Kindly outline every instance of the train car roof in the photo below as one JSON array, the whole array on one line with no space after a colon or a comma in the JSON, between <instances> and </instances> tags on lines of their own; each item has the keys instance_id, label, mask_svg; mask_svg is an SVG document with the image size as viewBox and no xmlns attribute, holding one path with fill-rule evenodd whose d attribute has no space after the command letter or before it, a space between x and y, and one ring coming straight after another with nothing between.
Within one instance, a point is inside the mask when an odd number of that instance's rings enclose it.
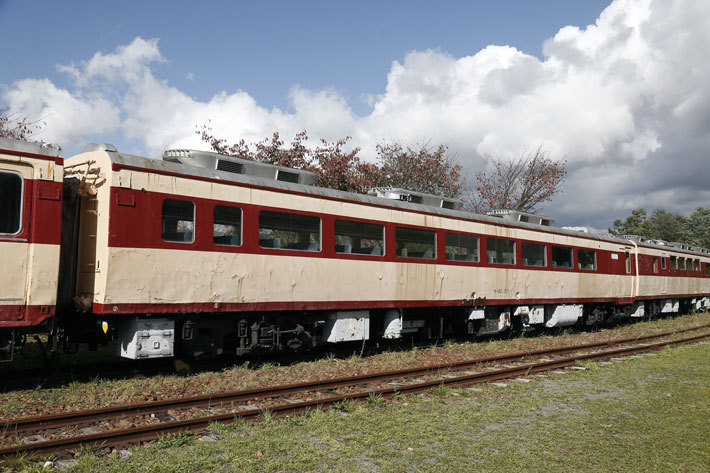
<instances>
[{"instance_id":1,"label":"train car roof","mask_svg":"<svg viewBox=\"0 0 710 473\"><path fill-rule=\"evenodd\" d=\"M194 178L216 182L240 184L249 186L323 198L389 208L472 221L499 226L518 228L540 232L629 245L629 244L671 252L685 253L708 257L708 253L692 250L685 250L671 246L654 244L649 242L640 243L607 234L593 234L549 226L544 226L522 222L505 221L500 217L478 214L462 210L453 210L362 194L348 192L327 188L305 185L246 175L149 158L118 152L112 145L93 145L99 148L86 147L84 151L105 151L111 161L113 170L127 169ZM78 158L81 154L68 159Z\"/></svg>"},{"instance_id":2,"label":"train car roof","mask_svg":"<svg viewBox=\"0 0 710 473\"><path fill-rule=\"evenodd\" d=\"M45 158L62 158L62 150L59 145L40 141L30 141L18 140L7 138L0 138L0 151L6 151L25 154Z\"/></svg>"}]
</instances>

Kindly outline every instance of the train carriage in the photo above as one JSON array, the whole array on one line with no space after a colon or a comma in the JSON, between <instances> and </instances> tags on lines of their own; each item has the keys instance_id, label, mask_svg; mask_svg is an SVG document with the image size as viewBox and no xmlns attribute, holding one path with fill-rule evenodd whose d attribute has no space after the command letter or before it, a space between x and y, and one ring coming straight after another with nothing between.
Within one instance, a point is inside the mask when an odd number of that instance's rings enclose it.
<instances>
[{"instance_id":1,"label":"train carriage","mask_svg":"<svg viewBox=\"0 0 710 473\"><path fill-rule=\"evenodd\" d=\"M184 150L166 152L162 161L121 154L109 147L99 146L67 161L78 178L90 168L95 175L82 207L82 217L89 211L96 239L89 254L78 253L78 266L89 270L78 275L77 294L84 309L126 329L120 336L130 346L142 326L122 322L150 314L168 336L153 342L157 352L142 356L160 356L175 339L196 352L234 350L240 352L286 344L297 347L317 340L342 341L384 336L395 338L408 334L443 336L446 332L495 333L509 327L516 319L524 328L564 326L582 322L593 323L615 315L643 316L646 299L668 301L695 299L701 308L710 282L701 271L671 271L640 277L651 248L641 250L635 241L586 234L542 225L462 212L453 201L419 194L419 200L429 199L430 205L416 203L415 194L392 188L378 196L359 195L310 186L308 173L263 165L247 174L244 168L255 164L211 153ZM684 257L707 270L708 254ZM667 248L660 252L683 253L681 248Z\"/></svg>"},{"instance_id":2,"label":"train carriage","mask_svg":"<svg viewBox=\"0 0 710 473\"><path fill-rule=\"evenodd\" d=\"M53 235L52 254L44 258L43 289L51 295L45 317L59 325L66 340L73 344L118 338L120 355L131 358L234 353L314 346L319 343L389 338L496 334L504 330L596 324L622 317L639 317L684 310L704 310L710 303L710 252L685 245L597 235L551 227L552 219L507 210L482 216L462 211L457 201L399 189L376 189L371 196L314 187L311 173L198 151L171 150L159 161L120 153L112 145L91 145L64 163L63 193L61 158L35 152L21 158L31 167L43 163L49 167L36 171L59 192L46 227L43 220L28 223L19 234L0 234L0 244L13 243L30 228ZM50 210L34 190L25 208ZM19 332L0 320L0 335L9 340ZM59 257L59 213L61 218L61 265ZM2 247L3 259L13 253Z\"/></svg>"},{"instance_id":3,"label":"train carriage","mask_svg":"<svg viewBox=\"0 0 710 473\"><path fill-rule=\"evenodd\" d=\"M63 164L61 149L57 146L23 142L0 138L0 356L11 351L16 339L23 336L26 328L38 326L55 317L59 263Z\"/></svg>"}]
</instances>

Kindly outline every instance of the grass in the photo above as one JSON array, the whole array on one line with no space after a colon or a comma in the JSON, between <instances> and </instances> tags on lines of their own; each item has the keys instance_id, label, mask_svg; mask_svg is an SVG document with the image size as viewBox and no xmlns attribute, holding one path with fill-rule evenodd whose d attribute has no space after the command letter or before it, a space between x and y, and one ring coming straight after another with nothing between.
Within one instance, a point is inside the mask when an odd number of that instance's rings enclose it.
<instances>
[{"instance_id":1,"label":"grass","mask_svg":"<svg viewBox=\"0 0 710 473\"><path fill-rule=\"evenodd\" d=\"M656 356L635 357L607 365L586 362L587 370L533 377L530 383L509 383L508 387L449 388L439 395L400 396L388 403L374 395L365 403L354 404L327 411L318 410L288 419L228 426L214 425L211 430L222 440L209 442L194 441L195 436L174 436L134 450L132 456L124 460L113 454L99 458L83 454L68 471L84 472L243 471L275 472L284 471L379 472L415 471L458 472L462 471L639 472L705 472L710 470L710 363L710 343L661 350ZM24 461L3 467L17 471L36 471L37 462Z\"/></svg>"}]
</instances>

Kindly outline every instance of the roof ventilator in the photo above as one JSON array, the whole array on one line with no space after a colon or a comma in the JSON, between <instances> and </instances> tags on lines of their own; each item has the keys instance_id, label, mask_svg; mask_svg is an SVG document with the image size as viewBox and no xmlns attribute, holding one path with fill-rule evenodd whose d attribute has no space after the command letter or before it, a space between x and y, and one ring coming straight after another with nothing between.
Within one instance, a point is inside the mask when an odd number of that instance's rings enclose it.
<instances>
[{"instance_id":1,"label":"roof ventilator","mask_svg":"<svg viewBox=\"0 0 710 473\"><path fill-rule=\"evenodd\" d=\"M554 219L525 212L515 210L503 209L498 210L494 210L487 212L488 216L496 217L512 223L518 223L520 222L543 226L552 226Z\"/></svg>"},{"instance_id":2,"label":"roof ventilator","mask_svg":"<svg viewBox=\"0 0 710 473\"><path fill-rule=\"evenodd\" d=\"M205 151L182 149L164 150L162 157L163 161L204 168L234 174L239 174L305 185L313 185L317 178L312 172L263 163Z\"/></svg>"},{"instance_id":3,"label":"roof ventilator","mask_svg":"<svg viewBox=\"0 0 710 473\"><path fill-rule=\"evenodd\" d=\"M439 196L428 194L418 192L400 188L388 187L378 187L370 190L368 194L382 198L407 202L428 206L452 210L461 210L464 204L460 201Z\"/></svg>"}]
</instances>

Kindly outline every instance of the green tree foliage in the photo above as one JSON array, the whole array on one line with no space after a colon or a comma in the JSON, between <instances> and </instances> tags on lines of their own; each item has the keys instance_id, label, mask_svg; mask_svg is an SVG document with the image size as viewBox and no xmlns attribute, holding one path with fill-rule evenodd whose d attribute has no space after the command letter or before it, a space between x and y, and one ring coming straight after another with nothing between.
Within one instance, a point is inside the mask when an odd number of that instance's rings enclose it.
<instances>
[{"instance_id":1,"label":"green tree foliage","mask_svg":"<svg viewBox=\"0 0 710 473\"><path fill-rule=\"evenodd\" d=\"M619 236L624 235L639 235L647 238L686 243L692 245L710 248L710 208L699 207L688 217L678 213L669 212L664 209L656 209L648 216L646 210L642 208L634 209L626 219L616 219L609 230L611 234Z\"/></svg>"}]
</instances>

